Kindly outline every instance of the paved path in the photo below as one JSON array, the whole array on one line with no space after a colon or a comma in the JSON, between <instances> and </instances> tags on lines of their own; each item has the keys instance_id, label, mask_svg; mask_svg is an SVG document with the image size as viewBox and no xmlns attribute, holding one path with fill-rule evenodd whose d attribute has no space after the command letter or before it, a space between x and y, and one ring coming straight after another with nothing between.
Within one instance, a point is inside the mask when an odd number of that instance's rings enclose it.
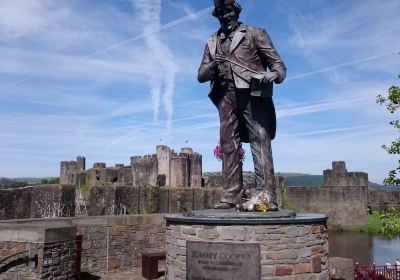
<instances>
[{"instance_id":1,"label":"paved path","mask_svg":"<svg viewBox=\"0 0 400 280\"><path fill-rule=\"evenodd\" d=\"M90 276L84 276L79 280L147 280L140 275L142 275L141 268L136 268L134 269L122 272L111 272L107 274L101 274ZM166 278L163 276L157 279L161 280L163 280ZM160 265L160 270L162 270L165 268Z\"/></svg>"},{"instance_id":2,"label":"paved path","mask_svg":"<svg viewBox=\"0 0 400 280\"><path fill-rule=\"evenodd\" d=\"M141 269L134 269L134 270L116 273L110 273L106 275L101 275L100 278L102 280L147 280L141 276ZM163 280L166 278L163 276L157 279L161 280Z\"/></svg>"}]
</instances>

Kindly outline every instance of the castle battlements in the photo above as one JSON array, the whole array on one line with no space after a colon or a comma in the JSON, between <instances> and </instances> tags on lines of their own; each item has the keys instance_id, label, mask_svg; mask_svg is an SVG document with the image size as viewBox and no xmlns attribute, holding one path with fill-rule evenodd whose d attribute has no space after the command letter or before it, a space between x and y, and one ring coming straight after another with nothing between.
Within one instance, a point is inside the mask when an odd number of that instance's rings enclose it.
<instances>
[{"instance_id":1,"label":"castle battlements","mask_svg":"<svg viewBox=\"0 0 400 280\"><path fill-rule=\"evenodd\" d=\"M344 161L332 161L332 169L327 169L323 171L324 181L324 186L364 186L368 187L368 174L364 172L347 172L346 165Z\"/></svg>"}]
</instances>

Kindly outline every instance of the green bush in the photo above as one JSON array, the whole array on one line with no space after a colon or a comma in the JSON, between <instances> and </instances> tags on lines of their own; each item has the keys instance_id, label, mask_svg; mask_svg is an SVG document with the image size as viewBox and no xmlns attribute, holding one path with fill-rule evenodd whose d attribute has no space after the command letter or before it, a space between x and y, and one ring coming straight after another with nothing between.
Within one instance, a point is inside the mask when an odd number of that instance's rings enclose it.
<instances>
[{"instance_id":1,"label":"green bush","mask_svg":"<svg viewBox=\"0 0 400 280\"><path fill-rule=\"evenodd\" d=\"M357 231L366 232L373 234L377 234L386 236L390 238L395 238L400 236L400 213L396 211L393 206L388 206L387 210L382 212L376 211L372 214L368 216L368 220L366 225L361 227L357 229Z\"/></svg>"},{"instance_id":2,"label":"green bush","mask_svg":"<svg viewBox=\"0 0 400 280\"><path fill-rule=\"evenodd\" d=\"M361 227L356 229L356 231L365 232L372 234L382 234L381 229L382 231L383 224L382 226L382 222L380 219L380 213L378 212L374 212L373 214L369 215L368 216L367 224Z\"/></svg>"},{"instance_id":3,"label":"green bush","mask_svg":"<svg viewBox=\"0 0 400 280\"><path fill-rule=\"evenodd\" d=\"M287 191L287 189L283 188L282 195L282 209L289 209L293 211L298 212L299 210L295 205L288 200Z\"/></svg>"},{"instance_id":4,"label":"green bush","mask_svg":"<svg viewBox=\"0 0 400 280\"><path fill-rule=\"evenodd\" d=\"M387 210L380 215L380 219L382 222L382 226L383 224L382 230L383 234L391 238L399 237L400 233L400 215L395 209L393 206L389 206Z\"/></svg>"}]
</instances>

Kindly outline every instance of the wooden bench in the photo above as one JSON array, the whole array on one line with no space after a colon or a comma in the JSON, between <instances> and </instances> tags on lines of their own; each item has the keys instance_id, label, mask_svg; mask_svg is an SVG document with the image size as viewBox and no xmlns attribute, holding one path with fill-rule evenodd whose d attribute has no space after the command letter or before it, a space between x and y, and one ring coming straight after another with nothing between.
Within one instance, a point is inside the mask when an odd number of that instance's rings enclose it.
<instances>
[{"instance_id":1,"label":"wooden bench","mask_svg":"<svg viewBox=\"0 0 400 280\"><path fill-rule=\"evenodd\" d=\"M159 275L158 268L158 262L161 260L165 260L166 258L166 253L164 252L161 252L157 253L146 253L142 254L142 277L143 277L147 279L157 279L162 275Z\"/></svg>"}]
</instances>

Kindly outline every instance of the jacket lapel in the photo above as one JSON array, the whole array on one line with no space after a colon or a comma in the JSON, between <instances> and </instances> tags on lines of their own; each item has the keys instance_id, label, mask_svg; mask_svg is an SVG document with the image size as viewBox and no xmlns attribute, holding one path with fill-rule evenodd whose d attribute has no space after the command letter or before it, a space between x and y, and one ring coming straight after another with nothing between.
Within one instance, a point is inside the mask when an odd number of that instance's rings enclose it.
<instances>
[{"instance_id":1,"label":"jacket lapel","mask_svg":"<svg viewBox=\"0 0 400 280\"><path fill-rule=\"evenodd\" d=\"M211 59L215 59L216 51L217 39L217 35L215 34L210 38L209 38L207 42L211 57L213 58Z\"/></svg>"},{"instance_id":2,"label":"jacket lapel","mask_svg":"<svg viewBox=\"0 0 400 280\"><path fill-rule=\"evenodd\" d=\"M244 38L246 30L244 27L240 27L240 29L236 31L232 40L232 41L230 49L230 53L231 53L235 50L242 40Z\"/></svg>"}]
</instances>

